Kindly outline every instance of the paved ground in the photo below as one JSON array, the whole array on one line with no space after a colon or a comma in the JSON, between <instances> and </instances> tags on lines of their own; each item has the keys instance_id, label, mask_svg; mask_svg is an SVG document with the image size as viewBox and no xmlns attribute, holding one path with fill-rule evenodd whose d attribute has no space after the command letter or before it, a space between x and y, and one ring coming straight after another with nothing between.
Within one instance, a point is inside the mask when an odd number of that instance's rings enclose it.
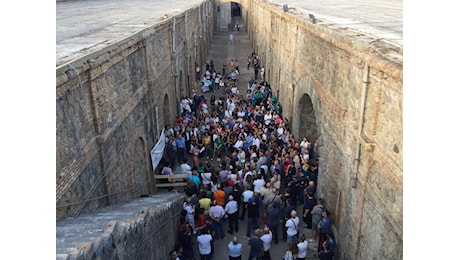
<instances>
[{"instance_id":1,"label":"paved ground","mask_svg":"<svg viewBox=\"0 0 460 260\"><path fill-rule=\"evenodd\" d=\"M403 0L349 0L345 1L331 0L268 0L268 2L276 3L282 5L287 4L289 9L294 8L307 15L312 13L315 17L324 21L336 24L342 27L346 28L381 39L384 39L400 47L403 47Z\"/></svg>"},{"instance_id":2,"label":"paved ground","mask_svg":"<svg viewBox=\"0 0 460 260\"><path fill-rule=\"evenodd\" d=\"M128 1L114 0L81 0L75 1L56 2L56 67L93 51L99 50L112 44L160 21L165 18L170 17L202 2L202 0L132 0ZM290 10L295 7L297 12L304 13L307 17L310 13L323 20L367 34L390 41L402 47L403 41L403 9L402 0L351 0L347 1L329 0L316 1L312 0L268 0L270 2L282 5L287 4Z\"/></svg>"}]
</instances>

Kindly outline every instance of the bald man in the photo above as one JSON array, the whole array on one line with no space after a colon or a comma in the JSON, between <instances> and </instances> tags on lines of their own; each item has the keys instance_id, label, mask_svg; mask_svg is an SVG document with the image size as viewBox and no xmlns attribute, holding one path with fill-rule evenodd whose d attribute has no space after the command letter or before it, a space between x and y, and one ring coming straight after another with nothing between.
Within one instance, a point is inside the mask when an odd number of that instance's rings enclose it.
<instances>
[{"instance_id":1,"label":"bald man","mask_svg":"<svg viewBox=\"0 0 460 260\"><path fill-rule=\"evenodd\" d=\"M229 195L228 200L228 201L225 206L225 212L227 213L228 217L229 224L229 228L228 232L232 235L234 230L237 234L238 232L239 227L238 224L238 204L234 199L233 195Z\"/></svg>"},{"instance_id":2,"label":"bald man","mask_svg":"<svg viewBox=\"0 0 460 260\"><path fill-rule=\"evenodd\" d=\"M229 260L241 260L242 258L241 254L242 252L242 245L238 240L237 236L234 236L232 241L229 242L228 247Z\"/></svg>"}]
</instances>

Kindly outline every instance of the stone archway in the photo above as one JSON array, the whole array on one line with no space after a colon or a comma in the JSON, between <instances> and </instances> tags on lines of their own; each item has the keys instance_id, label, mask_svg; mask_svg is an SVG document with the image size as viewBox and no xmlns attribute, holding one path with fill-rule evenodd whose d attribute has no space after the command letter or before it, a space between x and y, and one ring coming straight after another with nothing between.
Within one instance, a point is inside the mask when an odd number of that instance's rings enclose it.
<instances>
[{"instance_id":1,"label":"stone archway","mask_svg":"<svg viewBox=\"0 0 460 260\"><path fill-rule=\"evenodd\" d=\"M233 17L237 16L235 17L240 17L241 15L241 7L239 3L235 2L232 1L231 4L231 16Z\"/></svg>"},{"instance_id":2,"label":"stone archway","mask_svg":"<svg viewBox=\"0 0 460 260\"><path fill-rule=\"evenodd\" d=\"M315 142L318 138L318 133L317 129L315 112L313 106L310 96L308 94L304 94L300 99L298 105L299 111L298 115L299 129L298 131L299 135L298 139L301 140L305 135L311 143Z\"/></svg>"},{"instance_id":3,"label":"stone archway","mask_svg":"<svg viewBox=\"0 0 460 260\"><path fill-rule=\"evenodd\" d=\"M166 93L163 100L163 121L165 126L167 124L174 125L173 122L174 122L172 117L170 116L172 115L171 110L170 104L169 97ZM157 123L159 123L158 121Z\"/></svg>"},{"instance_id":4,"label":"stone archway","mask_svg":"<svg viewBox=\"0 0 460 260\"><path fill-rule=\"evenodd\" d=\"M137 138L134 144L133 148L132 157L130 161L132 162L132 171L133 193L134 197L138 197L142 195L146 195L149 194L149 190L148 175L146 152L144 140L141 138Z\"/></svg>"}]
</instances>

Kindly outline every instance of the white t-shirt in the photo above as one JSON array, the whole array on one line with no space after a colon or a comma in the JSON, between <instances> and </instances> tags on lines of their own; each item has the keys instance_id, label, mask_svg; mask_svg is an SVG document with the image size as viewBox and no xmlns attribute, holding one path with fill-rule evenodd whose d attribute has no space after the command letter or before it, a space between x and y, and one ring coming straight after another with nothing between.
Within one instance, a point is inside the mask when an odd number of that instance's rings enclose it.
<instances>
[{"instance_id":1,"label":"white t-shirt","mask_svg":"<svg viewBox=\"0 0 460 260\"><path fill-rule=\"evenodd\" d=\"M252 198L254 194L254 192L250 190L246 190L242 193L243 199L244 202L248 202L249 198Z\"/></svg>"},{"instance_id":2,"label":"white t-shirt","mask_svg":"<svg viewBox=\"0 0 460 260\"><path fill-rule=\"evenodd\" d=\"M265 125L269 125L270 124L272 119L272 115L268 113L264 115L264 117Z\"/></svg>"},{"instance_id":3,"label":"white t-shirt","mask_svg":"<svg viewBox=\"0 0 460 260\"><path fill-rule=\"evenodd\" d=\"M191 166L185 163L184 163L180 165L182 166L181 167L182 173L183 173L191 175L192 174L192 170Z\"/></svg>"},{"instance_id":4,"label":"white t-shirt","mask_svg":"<svg viewBox=\"0 0 460 260\"><path fill-rule=\"evenodd\" d=\"M254 192L260 193L260 189L265 185L265 180L261 178L262 179L257 179L253 181L254 187Z\"/></svg>"},{"instance_id":5,"label":"white t-shirt","mask_svg":"<svg viewBox=\"0 0 460 260\"><path fill-rule=\"evenodd\" d=\"M199 245L199 253L202 255L207 255L211 253L211 246L212 236L209 234L205 234L197 236L197 241Z\"/></svg>"},{"instance_id":6,"label":"white t-shirt","mask_svg":"<svg viewBox=\"0 0 460 260\"><path fill-rule=\"evenodd\" d=\"M242 145L244 144L242 140L238 140L234 145L234 148L238 149L244 146Z\"/></svg>"},{"instance_id":7,"label":"white t-shirt","mask_svg":"<svg viewBox=\"0 0 460 260\"><path fill-rule=\"evenodd\" d=\"M300 258L305 258L307 254L308 246L308 242L306 239L304 242L300 242L297 244L298 250L298 252L297 257Z\"/></svg>"},{"instance_id":8,"label":"white t-shirt","mask_svg":"<svg viewBox=\"0 0 460 260\"><path fill-rule=\"evenodd\" d=\"M268 234L265 234L260 237L260 238L263 242L263 247L264 251L268 251L270 248L271 243L272 239L272 233L270 230Z\"/></svg>"},{"instance_id":9,"label":"white t-shirt","mask_svg":"<svg viewBox=\"0 0 460 260\"><path fill-rule=\"evenodd\" d=\"M202 180L202 184L207 185L209 185L211 183L211 179L212 173L210 172L205 172L201 173Z\"/></svg>"},{"instance_id":10,"label":"white t-shirt","mask_svg":"<svg viewBox=\"0 0 460 260\"><path fill-rule=\"evenodd\" d=\"M291 218L286 221L285 227L287 227L287 235L292 236L296 235L297 234L297 230L299 226L299 222L300 222L299 218L296 216L295 218Z\"/></svg>"},{"instance_id":11,"label":"white t-shirt","mask_svg":"<svg viewBox=\"0 0 460 260\"><path fill-rule=\"evenodd\" d=\"M208 106L204 103L203 102L202 108L202 112L206 114L210 113L208 111Z\"/></svg>"}]
</instances>

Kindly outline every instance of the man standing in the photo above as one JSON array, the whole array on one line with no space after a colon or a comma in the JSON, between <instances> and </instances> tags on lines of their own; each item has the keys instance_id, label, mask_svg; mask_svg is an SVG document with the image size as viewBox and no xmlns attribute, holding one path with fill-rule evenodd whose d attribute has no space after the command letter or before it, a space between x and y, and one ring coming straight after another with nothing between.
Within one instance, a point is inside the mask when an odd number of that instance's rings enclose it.
<instances>
[{"instance_id":1,"label":"man standing","mask_svg":"<svg viewBox=\"0 0 460 260\"><path fill-rule=\"evenodd\" d=\"M278 202L274 202L272 207L269 207L267 211L267 225L273 233L274 239L275 244L278 244L279 241L278 238L279 214L280 212L279 208L279 204Z\"/></svg>"},{"instance_id":2,"label":"man standing","mask_svg":"<svg viewBox=\"0 0 460 260\"><path fill-rule=\"evenodd\" d=\"M313 208L317 203L317 199L314 197L313 193L309 192L307 193L307 197L305 200L303 207L303 219L306 224L306 227L304 228L311 229L312 229L312 216L311 212Z\"/></svg>"},{"instance_id":3,"label":"man standing","mask_svg":"<svg viewBox=\"0 0 460 260\"><path fill-rule=\"evenodd\" d=\"M176 146L177 150L177 158L180 163L181 163L184 161L185 157L185 138L181 135L183 134L179 134L175 141Z\"/></svg>"},{"instance_id":4,"label":"man standing","mask_svg":"<svg viewBox=\"0 0 460 260\"><path fill-rule=\"evenodd\" d=\"M286 199L286 205L283 212L284 219L283 224L283 240L287 240L287 228L285 227L286 221L290 219L290 215L292 210L295 210L296 207L291 204L291 199Z\"/></svg>"},{"instance_id":5,"label":"man standing","mask_svg":"<svg viewBox=\"0 0 460 260\"><path fill-rule=\"evenodd\" d=\"M211 222L211 226L212 228L215 232L215 236L216 240L220 239L224 239L225 235L223 228L223 219L225 215L225 211L223 207L217 204L215 200L213 202L213 206L211 206L210 210L209 215L212 221Z\"/></svg>"},{"instance_id":6,"label":"man standing","mask_svg":"<svg viewBox=\"0 0 460 260\"><path fill-rule=\"evenodd\" d=\"M264 251L263 256L263 260L271 260L271 258L269 250L271 245L272 239L272 233L269 228L268 226L265 226L263 230L262 235L260 238L262 240L263 244L263 249Z\"/></svg>"},{"instance_id":7,"label":"man standing","mask_svg":"<svg viewBox=\"0 0 460 260\"><path fill-rule=\"evenodd\" d=\"M252 197L253 198L249 198L247 206L248 214L247 231L246 236L249 237L252 229L258 229L259 208L258 202Z\"/></svg>"},{"instance_id":8,"label":"man standing","mask_svg":"<svg viewBox=\"0 0 460 260\"><path fill-rule=\"evenodd\" d=\"M246 212L249 199L253 197L254 193L253 191L246 186L244 192L242 193L243 201L242 208L242 212L240 216L240 220L244 220Z\"/></svg>"},{"instance_id":9,"label":"man standing","mask_svg":"<svg viewBox=\"0 0 460 260\"><path fill-rule=\"evenodd\" d=\"M237 234L238 232L238 205L233 196L231 195L228 196L228 201L225 206L225 212L228 214L229 228L228 232L232 235L234 230Z\"/></svg>"},{"instance_id":10,"label":"man standing","mask_svg":"<svg viewBox=\"0 0 460 260\"><path fill-rule=\"evenodd\" d=\"M241 242L240 244L237 237L238 236L234 236L232 241L229 242L228 246L229 260L241 260L242 246Z\"/></svg>"},{"instance_id":11,"label":"man standing","mask_svg":"<svg viewBox=\"0 0 460 260\"><path fill-rule=\"evenodd\" d=\"M291 216L290 219L287 220L285 226L287 229L287 240L288 244L292 242L295 237L297 237L297 236L299 229L300 219L298 218L297 213L295 210L292 210L290 216Z\"/></svg>"},{"instance_id":12,"label":"man standing","mask_svg":"<svg viewBox=\"0 0 460 260\"><path fill-rule=\"evenodd\" d=\"M202 260L210 260L212 259L211 252L211 245L212 237L209 233L207 228L206 227L201 230L201 233L198 237L197 235L197 240L199 247L199 251L201 259Z\"/></svg>"},{"instance_id":13,"label":"man standing","mask_svg":"<svg viewBox=\"0 0 460 260\"><path fill-rule=\"evenodd\" d=\"M233 38L234 38L233 34L230 34L229 36L229 40L230 44L233 44Z\"/></svg>"},{"instance_id":14,"label":"man standing","mask_svg":"<svg viewBox=\"0 0 460 260\"><path fill-rule=\"evenodd\" d=\"M237 182L234 186L233 184L233 189L230 195L232 195L235 201L237 202L238 206L238 216L240 211L242 202L242 191L240 190L240 186Z\"/></svg>"},{"instance_id":15,"label":"man standing","mask_svg":"<svg viewBox=\"0 0 460 260\"><path fill-rule=\"evenodd\" d=\"M263 252L263 242L260 238L262 234L260 233L262 233L260 229L256 229L255 231L255 235L249 239L248 244L250 247L250 251L249 255L248 260L252 260L252 259L256 258L256 260L262 260Z\"/></svg>"}]
</instances>

